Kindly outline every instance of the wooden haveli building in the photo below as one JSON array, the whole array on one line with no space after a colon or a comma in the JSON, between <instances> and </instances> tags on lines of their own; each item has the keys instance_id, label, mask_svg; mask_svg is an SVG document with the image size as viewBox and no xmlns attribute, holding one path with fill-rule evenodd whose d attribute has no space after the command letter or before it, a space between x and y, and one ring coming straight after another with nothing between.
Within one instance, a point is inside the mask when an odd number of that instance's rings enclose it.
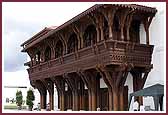
<instances>
[{"instance_id":1,"label":"wooden haveli building","mask_svg":"<svg viewBox=\"0 0 168 115\"><path fill-rule=\"evenodd\" d=\"M21 45L23 48L22 52L27 52L31 59L31 61L24 64L30 67L27 69L31 85L35 88L37 88L40 94L41 108L46 109L46 100L47 90L49 94L50 109L53 110L54 100L54 83L58 92L58 101L60 110L64 111L68 109L71 109L75 111L83 110L96 111L97 107L102 110L115 111L119 111L128 110L128 87L124 85L129 71L133 77L133 90L136 91L142 89L149 73L152 68L151 60L154 46L150 45L149 32L149 28L153 18L158 10L154 8L133 4L98 4L100 5L95 5L58 27L45 28L30 39L26 41ZM146 35L146 44L140 44L140 25L143 25ZM102 78L107 87L105 88L100 88L100 80ZM139 98L139 99L142 104L142 98Z\"/></svg>"}]
</instances>

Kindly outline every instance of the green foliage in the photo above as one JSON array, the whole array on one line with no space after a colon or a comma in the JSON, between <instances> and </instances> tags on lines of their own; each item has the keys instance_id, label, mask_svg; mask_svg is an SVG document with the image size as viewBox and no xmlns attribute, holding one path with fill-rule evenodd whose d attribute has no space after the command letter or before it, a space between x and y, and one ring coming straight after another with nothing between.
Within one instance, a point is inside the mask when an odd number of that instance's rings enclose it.
<instances>
[{"instance_id":1,"label":"green foliage","mask_svg":"<svg viewBox=\"0 0 168 115\"><path fill-rule=\"evenodd\" d=\"M21 91L17 91L16 94L16 102L17 106L21 106L23 102L23 98L22 93Z\"/></svg>"},{"instance_id":2,"label":"green foliage","mask_svg":"<svg viewBox=\"0 0 168 115\"><path fill-rule=\"evenodd\" d=\"M33 104L34 106L33 102L35 99L34 93L32 89L30 89L27 91L26 104L30 107L28 108L33 108Z\"/></svg>"}]
</instances>

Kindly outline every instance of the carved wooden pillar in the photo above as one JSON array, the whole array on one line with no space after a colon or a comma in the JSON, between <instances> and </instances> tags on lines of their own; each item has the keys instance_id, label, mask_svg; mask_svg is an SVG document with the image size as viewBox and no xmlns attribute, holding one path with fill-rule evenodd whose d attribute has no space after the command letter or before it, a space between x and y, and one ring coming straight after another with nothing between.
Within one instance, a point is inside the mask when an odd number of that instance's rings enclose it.
<instances>
[{"instance_id":1,"label":"carved wooden pillar","mask_svg":"<svg viewBox=\"0 0 168 115\"><path fill-rule=\"evenodd\" d=\"M97 87L96 83L97 85L96 78L96 74L94 72L84 71L79 71L78 73L81 78L86 85L88 89L89 103L89 111L96 111L97 105L97 88L96 85Z\"/></svg>"},{"instance_id":2,"label":"carved wooden pillar","mask_svg":"<svg viewBox=\"0 0 168 115\"><path fill-rule=\"evenodd\" d=\"M33 82L33 87L37 88L40 94L40 103L41 109L46 109L46 100L47 90L44 85L43 85L41 81L38 80L38 81Z\"/></svg>"},{"instance_id":3,"label":"carved wooden pillar","mask_svg":"<svg viewBox=\"0 0 168 115\"><path fill-rule=\"evenodd\" d=\"M100 30L98 26L96 27L97 37L97 42L101 41L100 40Z\"/></svg>"},{"instance_id":4,"label":"carved wooden pillar","mask_svg":"<svg viewBox=\"0 0 168 115\"><path fill-rule=\"evenodd\" d=\"M45 59L44 52L45 51L42 51L40 56L41 58L41 62L44 62L45 61L44 57Z\"/></svg>"},{"instance_id":5,"label":"carved wooden pillar","mask_svg":"<svg viewBox=\"0 0 168 115\"><path fill-rule=\"evenodd\" d=\"M66 82L72 91L73 101L72 99L73 103L73 108L71 108L75 111L78 111L79 110L78 103L78 96L79 98L78 93L78 80L77 76L73 73L74 74L64 74L64 76L63 76L66 81Z\"/></svg>"},{"instance_id":6,"label":"carved wooden pillar","mask_svg":"<svg viewBox=\"0 0 168 115\"><path fill-rule=\"evenodd\" d=\"M103 33L104 20L102 16L99 17L99 23L100 33L101 37L100 35L100 41L104 40L104 31Z\"/></svg>"},{"instance_id":7,"label":"carved wooden pillar","mask_svg":"<svg viewBox=\"0 0 168 115\"><path fill-rule=\"evenodd\" d=\"M131 73L133 77L133 88L134 92L139 90L143 88L147 78L148 74L151 70L153 66L154 65L150 65L146 67L145 66L144 70L138 69L139 68L134 68L131 72ZM140 105L144 103L143 102L142 97L137 98L139 99L139 101ZM142 74L143 73L145 74Z\"/></svg>"},{"instance_id":8,"label":"carved wooden pillar","mask_svg":"<svg viewBox=\"0 0 168 115\"><path fill-rule=\"evenodd\" d=\"M97 98L97 107L101 108L100 107L100 99L99 94L100 96L99 92L100 94L100 76L97 76L96 79L96 86Z\"/></svg>"},{"instance_id":9,"label":"carved wooden pillar","mask_svg":"<svg viewBox=\"0 0 168 115\"><path fill-rule=\"evenodd\" d=\"M84 84L82 80L80 82L80 110L84 110Z\"/></svg>"},{"instance_id":10,"label":"carved wooden pillar","mask_svg":"<svg viewBox=\"0 0 168 115\"><path fill-rule=\"evenodd\" d=\"M49 79L41 79L42 82L44 86L45 86L49 93L49 100L50 106L50 110L54 110L54 83Z\"/></svg>"},{"instance_id":11,"label":"carved wooden pillar","mask_svg":"<svg viewBox=\"0 0 168 115\"><path fill-rule=\"evenodd\" d=\"M30 57L31 61L31 66L35 65L34 64L34 58L33 60L35 53L34 55L34 51L32 50L28 50L27 52Z\"/></svg>"},{"instance_id":12,"label":"carved wooden pillar","mask_svg":"<svg viewBox=\"0 0 168 115\"><path fill-rule=\"evenodd\" d=\"M118 92L118 88L117 87L113 88L115 87L112 88L113 94L113 109L114 111L118 111L119 109L119 104L118 101L119 103L118 95L119 97Z\"/></svg>"},{"instance_id":13,"label":"carved wooden pillar","mask_svg":"<svg viewBox=\"0 0 168 115\"><path fill-rule=\"evenodd\" d=\"M60 98L60 110L63 111L65 110L65 92L63 91L61 91Z\"/></svg>"},{"instance_id":14,"label":"carved wooden pillar","mask_svg":"<svg viewBox=\"0 0 168 115\"><path fill-rule=\"evenodd\" d=\"M130 33L129 35L130 31L130 28L132 20L133 14L135 12L133 12L128 15L127 16L125 24L126 26L126 35L127 41L130 41Z\"/></svg>"},{"instance_id":15,"label":"carved wooden pillar","mask_svg":"<svg viewBox=\"0 0 168 115\"><path fill-rule=\"evenodd\" d=\"M109 33L109 38L113 39L113 32L112 30L113 28L112 29L113 25L114 20L113 22L114 18L114 17L116 10L117 9L110 9L109 11L108 9L108 14L107 15L108 19Z\"/></svg>"},{"instance_id":16,"label":"carved wooden pillar","mask_svg":"<svg viewBox=\"0 0 168 115\"><path fill-rule=\"evenodd\" d=\"M119 107L120 111L124 111L124 87L121 87L120 89L119 96L120 100L119 98L120 102L119 105L120 109Z\"/></svg>"},{"instance_id":17,"label":"carved wooden pillar","mask_svg":"<svg viewBox=\"0 0 168 115\"><path fill-rule=\"evenodd\" d=\"M92 111L92 98L91 91L92 90L88 89L88 97L89 101L88 99L89 103L88 102L89 105L89 111Z\"/></svg>"},{"instance_id":18,"label":"carved wooden pillar","mask_svg":"<svg viewBox=\"0 0 168 115\"><path fill-rule=\"evenodd\" d=\"M123 98L121 95L121 100L120 100L119 96L121 88L124 87L124 84L126 80L128 74L128 70L129 72L131 67L132 69L132 65L126 64L122 64L122 65L114 67L113 69L105 67L106 66L100 65L99 64L98 69L102 75L103 78L109 89L109 91L111 87L112 88L113 100L113 110L116 111L120 110L119 105L120 105L120 101L122 101L123 101L122 97ZM109 95L109 97L110 98L111 98L111 95ZM124 105L122 104L123 102L121 104L122 107ZM112 92L108 93L110 94ZM110 100L112 99L109 99ZM111 111L111 108L110 109Z\"/></svg>"},{"instance_id":19,"label":"carved wooden pillar","mask_svg":"<svg viewBox=\"0 0 168 115\"><path fill-rule=\"evenodd\" d=\"M121 36L121 40L124 41L124 26L126 22L124 21L126 21L126 17L127 17L129 11L127 10L129 9L123 9L123 10L120 15L120 22Z\"/></svg>"},{"instance_id":20,"label":"carved wooden pillar","mask_svg":"<svg viewBox=\"0 0 168 115\"><path fill-rule=\"evenodd\" d=\"M58 32L60 33L56 33L57 37L61 40L63 47L63 55L67 54L67 43L66 38L64 33Z\"/></svg>"},{"instance_id":21,"label":"carved wooden pillar","mask_svg":"<svg viewBox=\"0 0 168 115\"><path fill-rule=\"evenodd\" d=\"M81 39L81 47L82 49L84 44L82 43L84 43L82 33L80 33Z\"/></svg>"},{"instance_id":22,"label":"carved wooden pillar","mask_svg":"<svg viewBox=\"0 0 168 115\"><path fill-rule=\"evenodd\" d=\"M74 24L72 24L71 28L72 26L72 29L77 36L78 41L78 45L77 48L80 49L81 47L81 42L80 41L82 37L80 34L81 34L79 28Z\"/></svg>"},{"instance_id":23,"label":"carved wooden pillar","mask_svg":"<svg viewBox=\"0 0 168 115\"><path fill-rule=\"evenodd\" d=\"M51 59L54 59L55 57L55 48L52 47L51 50Z\"/></svg>"},{"instance_id":24,"label":"carved wooden pillar","mask_svg":"<svg viewBox=\"0 0 168 115\"><path fill-rule=\"evenodd\" d=\"M49 39L51 40L46 41L50 47L51 49L51 59L54 59L55 57L55 40L53 39Z\"/></svg>"},{"instance_id":25,"label":"carved wooden pillar","mask_svg":"<svg viewBox=\"0 0 168 115\"><path fill-rule=\"evenodd\" d=\"M112 88L109 83L107 79L105 74L104 73L100 68L100 64L99 66L98 64L96 68L97 70L100 74L102 77L108 88L109 100L109 109L108 107L109 111L111 111L113 110L113 97Z\"/></svg>"},{"instance_id":26,"label":"carved wooden pillar","mask_svg":"<svg viewBox=\"0 0 168 115\"><path fill-rule=\"evenodd\" d=\"M91 90L92 102L92 111L96 111L97 109L97 99L96 92L96 88L92 88Z\"/></svg>"},{"instance_id":27,"label":"carved wooden pillar","mask_svg":"<svg viewBox=\"0 0 168 115\"><path fill-rule=\"evenodd\" d=\"M64 111L65 109L65 104L64 100L65 94L65 83L63 78L59 76L60 77L52 77L51 80L55 83L58 93L58 98L59 102L58 100L59 104L59 107L61 111Z\"/></svg>"},{"instance_id":28,"label":"carved wooden pillar","mask_svg":"<svg viewBox=\"0 0 168 115\"><path fill-rule=\"evenodd\" d=\"M58 98L57 103L58 101L58 109L60 109L60 94L58 90L57 89L57 94ZM57 88L57 87L56 86L56 88Z\"/></svg>"},{"instance_id":29,"label":"carved wooden pillar","mask_svg":"<svg viewBox=\"0 0 168 115\"><path fill-rule=\"evenodd\" d=\"M113 95L112 88L110 87L108 87L109 100L109 111L112 111L113 109Z\"/></svg>"},{"instance_id":30,"label":"carved wooden pillar","mask_svg":"<svg viewBox=\"0 0 168 115\"><path fill-rule=\"evenodd\" d=\"M153 17L145 17L143 21L144 27L146 34L146 44L149 45L149 27L152 21Z\"/></svg>"},{"instance_id":31,"label":"carved wooden pillar","mask_svg":"<svg viewBox=\"0 0 168 115\"><path fill-rule=\"evenodd\" d=\"M46 98L47 92L45 93L40 93L40 103L41 109L46 109Z\"/></svg>"},{"instance_id":32,"label":"carved wooden pillar","mask_svg":"<svg viewBox=\"0 0 168 115\"><path fill-rule=\"evenodd\" d=\"M36 65L36 58L35 54L32 58L32 64L35 65Z\"/></svg>"}]
</instances>

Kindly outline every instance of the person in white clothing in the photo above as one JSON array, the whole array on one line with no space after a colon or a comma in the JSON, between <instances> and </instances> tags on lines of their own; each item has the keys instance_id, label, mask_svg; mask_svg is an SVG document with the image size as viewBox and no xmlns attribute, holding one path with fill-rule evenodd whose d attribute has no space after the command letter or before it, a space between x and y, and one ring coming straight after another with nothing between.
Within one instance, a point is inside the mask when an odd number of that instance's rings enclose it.
<instances>
[{"instance_id":1,"label":"person in white clothing","mask_svg":"<svg viewBox=\"0 0 168 115\"><path fill-rule=\"evenodd\" d=\"M138 111L139 109L139 105L138 100L137 98L133 104L133 109L134 111Z\"/></svg>"}]
</instances>

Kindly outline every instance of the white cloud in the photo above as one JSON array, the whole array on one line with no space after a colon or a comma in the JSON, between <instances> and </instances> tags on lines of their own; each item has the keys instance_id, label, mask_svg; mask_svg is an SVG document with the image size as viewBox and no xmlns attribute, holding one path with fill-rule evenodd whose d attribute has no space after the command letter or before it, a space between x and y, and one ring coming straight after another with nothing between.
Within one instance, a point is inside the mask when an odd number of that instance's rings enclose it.
<instances>
[{"instance_id":1,"label":"white cloud","mask_svg":"<svg viewBox=\"0 0 168 115\"><path fill-rule=\"evenodd\" d=\"M83 11L95 4L95 3L92 2L88 3L80 3L82 2L76 3L68 2L70 3L53 2L55 3L49 2L43 2L45 3L39 2L19 2L3 2L2 5L2 17L3 23L2 21L3 27L2 26L3 32L2 31L3 36L3 59L3 65L8 64L8 66L13 68L19 65L16 63L20 63L19 67L23 66L24 60L25 59L21 60L20 57L23 58L28 59L24 57L22 57L23 53L20 52L21 48L20 46L23 42L31 37L45 27L52 26L58 26L62 24ZM29 83L28 74L25 68L22 68L22 70L15 69L15 72L3 72L3 84L8 85L25 85L29 86L30 84ZM150 3L136 2L136 4L140 4L155 7L160 11L165 7L162 6L166 4L162 3Z\"/></svg>"},{"instance_id":2,"label":"white cloud","mask_svg":"<svg viewBox=\"0 0 168 115\"><path fill-rule=\"evenodd\" d=\"M69 20L71 18L82 12L93 5L95 4L93 3L73 3L69 2L65 3L58 2L50 3L52 2L45 3L47 2L38 2L18 3L12 2L10 3L3 3L3 14L4 18L10 18L14 20L18 20L21 22L25 22L29 23L31 22L35 22L41 25L46 26L57 26L64 23L64 22Z\"/></svg>"}]
</instances>

